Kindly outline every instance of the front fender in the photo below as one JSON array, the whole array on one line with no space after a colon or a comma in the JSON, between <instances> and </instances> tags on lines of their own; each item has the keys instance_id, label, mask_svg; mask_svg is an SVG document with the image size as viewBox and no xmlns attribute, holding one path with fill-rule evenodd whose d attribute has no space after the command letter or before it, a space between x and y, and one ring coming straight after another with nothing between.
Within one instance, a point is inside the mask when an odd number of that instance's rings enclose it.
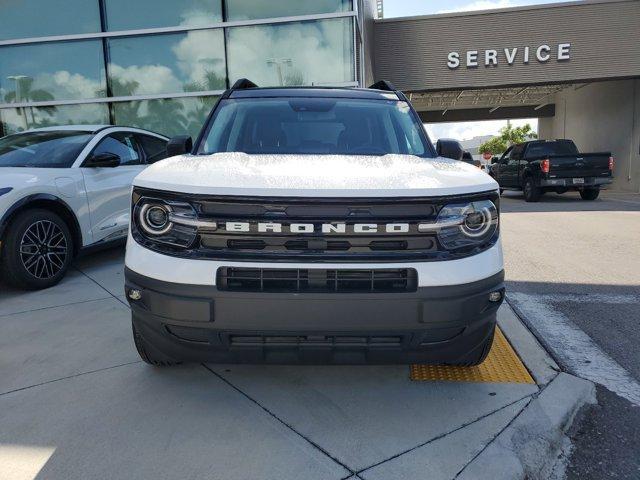
<instances>
[{"instance_id":1,"label":"front fender","mask_svg":"<svg viewBox=\"0 0 640 480\"><path fill-rule=\"evenodd\" d=\"M79 223L76 215L72 208L63 200L53 194L45 193L38 193L25 196L14 202L5 212L0 219L0 237L1 239L13 215L19 210L32 204L36 205L40 202L54 203L60 208L66 211L68 218L72 219L74 225L70 225L71 229L76 232L76 239L82 239L83 231ZM80 248L82 245L78 245Z\"/></svg>"}]
</instances>

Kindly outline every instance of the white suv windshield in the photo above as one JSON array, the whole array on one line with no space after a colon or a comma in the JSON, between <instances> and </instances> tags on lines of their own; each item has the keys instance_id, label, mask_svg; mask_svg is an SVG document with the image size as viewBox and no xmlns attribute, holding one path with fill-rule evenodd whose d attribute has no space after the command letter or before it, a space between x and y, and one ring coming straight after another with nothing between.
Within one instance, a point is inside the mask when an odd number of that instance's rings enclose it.
<instances>
[{"instance_id":1,"label":"white suv windshield","mask_svg":"<svg viewBox=\"0 0 640 480\"><path fill-rule=\"evenodd\" d=\"M252 154L326 154L359 155L408 154L431 158L434 154L428 146L422 124L415 118L406 102L394 100L368 100L325 98L250 98L246 99L226 99L221 102L199 148L198 154L208 154L220 152L242 152Z\"/></svg>"},{"instance_id":2,"label":"white suv windshield","mask_svg":"<svg viewBox=\"0 0 640 480\"><path fill-rule=\"evenodd\" d=\"M40 132L30 132L7 136L0 139L0 167L28 167L51 168L67 168L71 166L79 154L92 137L91 133L79 131L42 131Z\"/></svg>"}]
</instances>

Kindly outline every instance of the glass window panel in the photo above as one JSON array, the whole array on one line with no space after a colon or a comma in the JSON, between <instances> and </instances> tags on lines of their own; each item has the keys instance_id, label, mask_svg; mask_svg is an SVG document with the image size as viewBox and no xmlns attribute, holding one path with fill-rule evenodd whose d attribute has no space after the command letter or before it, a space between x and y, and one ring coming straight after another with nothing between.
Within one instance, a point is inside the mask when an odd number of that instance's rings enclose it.
<instances>
[{"instance_id":1,"label":"glass window panel","mask_svg":"<svg viewBox=\"0 0 640 480\"><path fill-rule=\"evenodd\" d=\"M136 134L139 145L141 145L144 151L146 163L154 163L167 157L167 141L159 138L148 135Z\"/></svg>"},{"instance_id":2,"label":"glass window panel","mask_svg":"<svg viewBox=\"0 0 640 480\"><path fill-rule=\"evenodd\" d=\"M227 18L228 21L270 18L315 14L343 12L352 10L351 0L274 0L257 2L254 0L226 0Z\"/></svg>"},{"instance_id":3,"label":"glass window panel","mask_svg":"<svg viewBox=\"0 0 640 480\"><path fill-rule=\"evenodd\" d=\"M141 128L165 135L169 137L180 135L190 135L195 139L218 97L194 97L122 102L113 103L113 107L116 124Z\"/></svg>"},{"instance_id":4,"label":"glass window panel","mask_svg":"<svg viewBox=\"0 0 640 480\"><path fill-rule=\"evenodd\" d=\"M230 82L245 77L262 86L326 85L354 81L352 20L348 18L327 20L231 28L227 30L228 38L228 64Z\"/></svg>"},{"instance_id":5,"label":"glass window panel","mask_svg":"<svg viewBox=\"0 0 640 480\"><path fill-rule=\"evenodd\" d=\"M81 105L66 105L47 107L25 107L0 109L0 122L2 126L1 130L4 135L15 133L34 128L63 125L94 125L109 124L108 108L106 104L83 104Z\"/></svg>"},{"instance_id":6,"label":"glass window panel","mask_svg":"<svg viewBox=\"0 0 640 480\"><path fill-rule=\"evenodd\" d=\"M109 40L110 61L109 68L113 96L127 96L131 95L173 93L188 91L221 90L226 88L224 50L224 35L222 29L217 29L175 34L169 34L122 38Z\"/></svg>"},{"instance_id":7,"label":"glass window panel","mask_svg":"<svg viewBox=\"0 0 640 480\"><path fill-rule=\"evenodd\" d=\"M102 44L99 39L89 41L79 41L0 47L0 103L11 103L32 101L91 99L105 96L106 90Z\"/></svg>"},{"instance_id":8,"label":"glass window panel","mask_svg":"<svg viewBox=\"0 0 640 480\"><path fill-rule=\"evenodd\" d=\"M108 30L112 31L162 27L179 26L202 26L222 21L221 0L132 0L105 0L107 25Z\"/></svg>"},{"instance_id":9,"label":"glass window panel","mask_svg":"<svg viewBox=\"0 0 640 480\"><path fill-rule=\"evenodd\" d=\"M141 163L139 146L137 140L137 135L131 132L119 132L108 136L99 142L93 151L93 155L98 155L108 153L114 154L120 156L120 166L136 165Z\"/></svg>"},{"instance_id":10,"label":"glass window panel","mask_svg":"<svg viewBox=\"0 0 640 480\"><path fill-rule=\"evenodd\" d=\"M100 21L99 4L98 0L0 0L0 40L35 37L99 32L101 28Z\"/></svg>"}]
</instances>

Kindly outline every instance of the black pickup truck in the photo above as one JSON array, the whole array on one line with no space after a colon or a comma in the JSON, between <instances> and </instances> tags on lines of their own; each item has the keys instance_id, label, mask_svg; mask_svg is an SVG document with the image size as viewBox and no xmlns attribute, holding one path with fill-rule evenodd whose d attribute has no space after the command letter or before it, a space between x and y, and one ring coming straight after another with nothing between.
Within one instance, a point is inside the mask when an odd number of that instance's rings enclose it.
<instances>
[{"instance_id":1,"label":"black pickup truck","mask_svg":"<svg viewBox=\"0 0 640 480\"><path fill-rule=\"evenodd\" d=\"M499 183L501 191L505 189L523 190L526 202L537 202L541 195L548 191L563 193L570 190L579 191L583 200L595 200L599 195L601 187L612 182L613 166L614 162L610 152L602 153L580 153L572 140L556 140L552 141L536 140L513 145L500 158L496 157L492 158L491 176Z\"/></svg>"}]
</instances>

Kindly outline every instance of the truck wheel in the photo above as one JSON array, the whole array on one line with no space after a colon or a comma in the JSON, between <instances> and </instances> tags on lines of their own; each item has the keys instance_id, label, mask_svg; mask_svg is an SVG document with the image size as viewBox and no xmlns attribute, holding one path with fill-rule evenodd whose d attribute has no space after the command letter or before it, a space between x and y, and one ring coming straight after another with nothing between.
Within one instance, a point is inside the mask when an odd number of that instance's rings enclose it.
<instances>
[{"instance_id":1,"label":"truck wheel","mask_svg":"<svg viewBox=\"0 0 640 480\"><path fill-rule=\"evenodd\" d=\"M583 200L586 200L591 201L595 200L599 197L600 189L596 188L584 188L586 189L580 190L580 195Z\"/></svg>"},{"instance_id":2,"label":"truck wheel","mask_svg":"<svg viewBox=\"0 0 640 480\"><path fill-rule=\"evenodd\" d=\"M0 261L1 269L4 273L4 277L9 284L18 288L34 290L47 288L55 285L64 277L72 261L74 249L72 235L65 221L56 214L50 211L42 209L33 209L21 213L10 223L5 236Z\"/></svg>"},{"instance_id":3,"label":"truck wheel","mask_svg":"<svg viewBox=\"0 0 640 480\"><path fill-rule=\"evenodd\" d=\"M542 190L535 185L532 177L527 177L525 180L523 189L524 197L526 202L538 202L540 198L542 194Z\"/></svg>"},{"instance_id":4,"label":"truck wheel","mask_svg":"<svg viewBox=\"0 0 640 480\"><path fill-rule=\"evenodd\" d=\"M471 356L467 357L465 361L460 363L456 364L456 366L468 367L476 366L482 364L486 359L491 350L494 338L495 332L495 327L494 327L489 337L477 348L473 352Z\"/></svg>"},{"instance_id":5,"label":"truck wheel","mask_svg":"<svg viewBox=\"0 0 640 480\"><path fill-rule=\"evenodd\" d=\"M142 360L146 363L154 366L163 367L177 365L183 362L176 361L162 354L147 342L144 339L137 331L132 322L132 327L134 343L137 351Z\"/></svg>"}]
</instances>

